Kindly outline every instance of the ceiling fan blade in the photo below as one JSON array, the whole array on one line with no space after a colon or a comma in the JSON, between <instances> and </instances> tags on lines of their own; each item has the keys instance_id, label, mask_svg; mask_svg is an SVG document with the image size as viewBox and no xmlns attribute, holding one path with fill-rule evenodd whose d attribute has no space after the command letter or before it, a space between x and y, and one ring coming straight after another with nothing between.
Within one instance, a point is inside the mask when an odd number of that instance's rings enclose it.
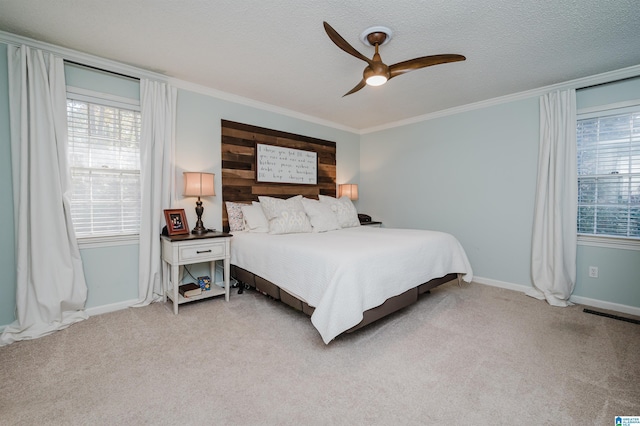
<instances>
[{"instance_id":1,"label":"ceiling fan blade","mask_svg":"<svg viewBox=\"0 0 640 426\"><path fill-rule=\"evenodd\" d=\"M402 74L418 69L430 66L452 62L463 61L467 58L463 55L451 54L442 54L440 55L435 55L420 57L405 61L389 66L390 75L389 79Z\"/></svg>"},{"instance_id":2,"label":"ceiling fan blade","mask_svg":"<svg viewBox=\"0 0 640 426\"><path fill-rule=\"evenodd\" d=\"M356 92L366 86L366 83L364 79L363 79L352 89L344 95L342 96L344 97L351 94Z\"/></svg>"},{"instance_id":3,"label":"ceiling fan blade","mask_svg":"<svg viewBox=\"0 0 640 426\"><path fill-rule=\"evenodd\" d=\"M332 28L327 22L323 22L324 27L327 34L332 41L341 49L347 53L353 56L366 62L370 65L372 64L372 60L371 60L359 52L353 47Z\"/></svg>"}]
</instances>

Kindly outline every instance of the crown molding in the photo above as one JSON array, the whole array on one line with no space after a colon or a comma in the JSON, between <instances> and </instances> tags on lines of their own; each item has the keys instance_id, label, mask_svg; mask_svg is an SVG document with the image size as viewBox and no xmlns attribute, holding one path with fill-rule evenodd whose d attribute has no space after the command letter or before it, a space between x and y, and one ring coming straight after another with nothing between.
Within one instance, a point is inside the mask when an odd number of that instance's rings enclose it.
<instances>
[{"instance_id":1,"label":"crown molding","mask_svg":"<svg viewBox=\"0 0 640 426\"><path fill-rule=\"evenodd\" d=\"M17 46L24 45L43 50L48 51L65 59L98 68L136 78L145 78L153 80L166 81L167 77L165 75L149 71L133 66L85 53L62 47L2 31L0 31L0 42Z\"/></svg>"},{"instance_id":2,"label":"crown molding","mask_svg":"<svg viewBox=\"0 0 640 426\"><path fill-rule=\"evenodd\" d=\"M146 78L166 82L177 88L214 97L223 100L305 121L339 130L361 135L417 123L456 114L538 96L554 90L579 89L633 77L640 76L640 65L630 67L517 93L439 111L364 129L358 129L272 105L215 89L142 69L137 67L85 53L5 32L0 30L0 42L13 45L25 45L49 51L62 57L62 58L137 78Z\"/></svg>"},{"instance_id":3,"label":"crown molding","mask_svg":"<svg viewBox=\"0 0 640 426\"><path fill-rule=\"evenodd\" d=\"M214 97L223 100L246 106L287 116L320 125L352 133L359 134L359 130L333 122L254 100L186 81L121 63L81 52L2 31L0 31L0 42L17 46L24 45L51 52L65 59L98 68L138 78L144 78L166 82L177 88Z\"/></svg>"},{"instance_id":4,"label":"crown molding","mask_svg":"<svg viewBox=\"0 0 640 426\"><path fill-rule=\"evenodd\" d=\"M361 134L358 129L346 126L327 120L322 119L284 108L265 103L255 100L219 90L182 80L173 78L168 78L168 83L177 88L193 92L210 96L219 99L254 108L286 116L324 126L356 134Z\"/></svg>"},{"instance_id":5,"label":"crown molding","mask_svg":"<svg viewBox=\"0 0 640 426\"><path fill-rule=\"evenodd\" d=\"M629 78L640 76L640 65L637 65L621 69L568 81L530 90L494 98L487 100L447 109L394 122L368 128L360 130L360 134L366 134L417 123L460 113L489 107L542 95L555 90L579 89L612 82Z\"/></svg>"}]
</instances>

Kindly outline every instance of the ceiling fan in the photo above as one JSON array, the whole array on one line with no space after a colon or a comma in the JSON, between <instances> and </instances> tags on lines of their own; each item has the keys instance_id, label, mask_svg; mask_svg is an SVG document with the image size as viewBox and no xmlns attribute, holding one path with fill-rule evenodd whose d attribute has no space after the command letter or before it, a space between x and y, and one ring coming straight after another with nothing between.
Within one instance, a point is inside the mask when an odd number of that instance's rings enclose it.
<instances>
[{"instance_id":1,"label":"ceiling fan","mask_svg":"<svg viewBox=\"0 0 640 426\"><path fill-rule=\"evenodd\" d=\"M367 58L353 47L330 26L327 22L323 22L325 30L329 37L340 49L353 56L368 63L363 72L363 79L352 89L343 96L343 97L358 91L366 85L377 86L384 84L390 79L407 72L430 66L451 62L464 61L467 57L456 54L443 54L420 57L397 63L389 66L383 63L378 52L379 46L387 43L391 37L391 30L385 27L371 27L364 31L361 36L361 42L375 47L375 53L372 59Z\"/></svg>"}]
</instances>

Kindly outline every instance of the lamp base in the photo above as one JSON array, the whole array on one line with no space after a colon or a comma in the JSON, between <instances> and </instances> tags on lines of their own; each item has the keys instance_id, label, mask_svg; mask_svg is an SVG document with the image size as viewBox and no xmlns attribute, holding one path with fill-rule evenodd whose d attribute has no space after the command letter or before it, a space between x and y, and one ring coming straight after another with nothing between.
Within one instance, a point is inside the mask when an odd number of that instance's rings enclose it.
<instances>
[{"instance_id":1,"label":"lamp base","mask_svg":"<svg viewBox=\"0 0 640 426\"><path fill-rule=\"evenodd\" d=\"M207 233L208 231L206 228L202 227L198 227L196 226L191 232L192 234L199 235L203 235Z\"/></svg>"},{"instance_id":2,"label":"lamp base","mask_svg":"<svg viewBox=\"0 0 640 426\"><path fill-rule=\"evenodd\" d=\"M192 234L199 235L203 235L207 233L208 231L203 225L202 219L201 219L204 209L202 206L202 202L198 196L198 200L196 203L196 209L195 209L197 216L197 220L196 225L191 232Z\"/></svg>"}]
</instances>

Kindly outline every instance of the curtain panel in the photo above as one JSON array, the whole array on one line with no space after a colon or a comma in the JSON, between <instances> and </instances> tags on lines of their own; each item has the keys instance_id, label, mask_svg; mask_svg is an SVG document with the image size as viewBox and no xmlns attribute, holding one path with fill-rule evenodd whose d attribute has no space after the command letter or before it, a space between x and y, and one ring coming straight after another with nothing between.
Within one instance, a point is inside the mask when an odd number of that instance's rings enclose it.
<instances>
[{"instance_id":1,"label":"curtain panel","mask_svg":"<svg viewBox=\"0 0 640 426\"><path fill-rule=\"evenodd\" d=\"M552 306L568 306L576 281L577 234L577 189L576 102L575 90L556 91L540 97L540 139L538 163L537 190L535 204L532 243L532 272L533 288L526 294L548 302Z\"/></svg>"},{"instance_id":2,"label":"curtain panel","mask_svg":"<svg viewBox=\"0 0 640 426\"><path fill-rule=\"evenodd\" d=\"M71 182L68 167L67 142L66 89L64 75L63 60L52 54L24 46L8 46L9 97L13 190L16 245L16 321L5 328L0 338L0 345L43 336L87 318L84 308L87 295L87 290L82 263L70 215Z\"/></svg>"},{"instance_id":3,"label":"curtain panel","mask_svg":"<svg viewBox=\"0 0 640 426\"><path fill-rule=\"evenodd\" d=\"M135 306L145 306L162 298L162 269L160 235L164 221L163 210L171 207L175 190L175 167L173 162L175 145L175 127L177 90L165 83L141 79L140 83L141 97L141 117L142 121L141 138L141 183L142 189L139 255L139 300Z\"/></svg>"}]
</instances>

